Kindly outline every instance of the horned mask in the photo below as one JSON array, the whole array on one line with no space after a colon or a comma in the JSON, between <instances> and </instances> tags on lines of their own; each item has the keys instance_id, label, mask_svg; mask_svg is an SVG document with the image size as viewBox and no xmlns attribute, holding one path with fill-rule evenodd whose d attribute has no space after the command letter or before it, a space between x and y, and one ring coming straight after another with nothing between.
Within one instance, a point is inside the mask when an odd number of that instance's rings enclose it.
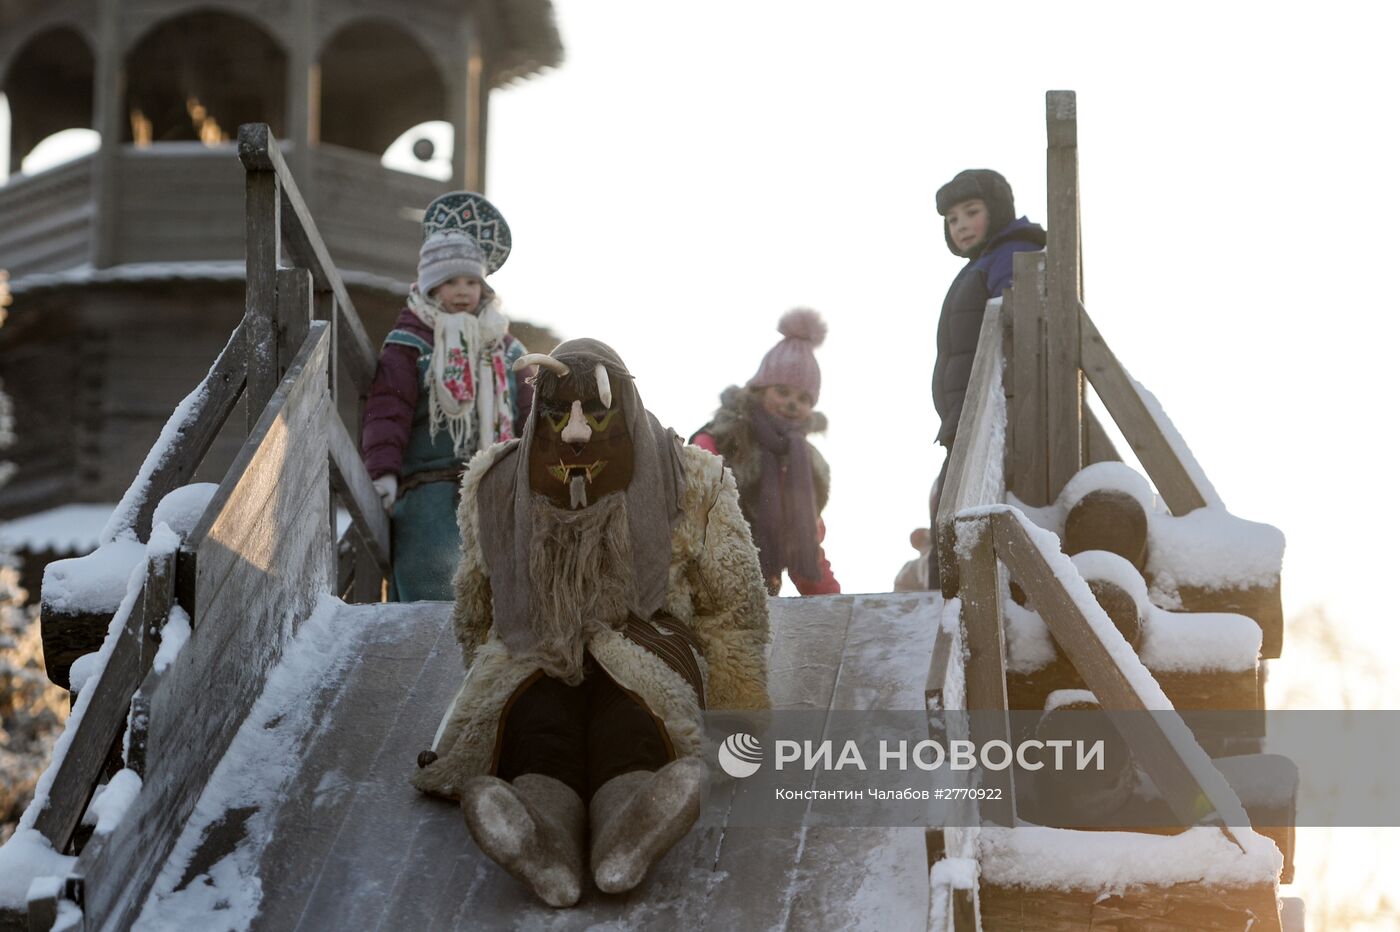
<instances>
[{"instance_id":1,"label":"horned mask","mask_svg":"<svg viewBox=\"0 0 1400 932\"><path fill-rule=\"evenodd\" d=\"M517 372L531 365L540 365L541 373L537 379L533 430L528 455L530 489L550 499L556 506L572 509L583 509L605 495L626 489L633 477L634 451L621 397L613 397L612 379L604 362L579 361L572 367L554 356L536 353L524 356L514 364Z\"/></svg>"},{"instance_id":2,"label":"horned mask","mask_svg":"<svg viewBox=\"0 0 1400 932\"><path fill-rule=\"evenodd\" d=\"M671 533L680 514L684 485L680 439L647 411L625 364L612 348L594 339L575 339L561 344L549 354L527 354L516 367L538 366L534 406L521 439L493 448L493 464L480 483L476 503L481 548L491 576L494 622L511 651L528 650L537 642L529 622L531 594L527 576L530 563L533 497L543 496L560 509L580 509L612 493L624 494L631 549L631 571L635 584L631 611L640 618L649 619L665 602L671 553Z\"/></svg>"}]
</instances>

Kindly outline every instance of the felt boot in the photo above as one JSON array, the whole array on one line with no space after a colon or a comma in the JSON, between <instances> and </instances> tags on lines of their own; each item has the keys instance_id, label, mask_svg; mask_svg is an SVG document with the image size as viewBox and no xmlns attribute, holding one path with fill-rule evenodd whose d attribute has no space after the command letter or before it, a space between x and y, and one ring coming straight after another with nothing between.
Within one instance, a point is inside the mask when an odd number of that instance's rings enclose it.
<instances>
[{"instance_id":1,"label":"felt boot","mask_svg":"<svg viewBox=\"0 0 1400 932\"><path fill-rule=\"evenodd\" d=\"M542 901L553 907L572 907L581 897L584 855L585 809L581 798L563 782L545 775L529 773L517 777L511 784L493 776L475 777L464 786L461 802L468 829L482 851L515 878L527 885Z\"/></svg>"},{"instance_id":2,"label":"felt boot","mask_svg":"<svg viewBox=\"0 0 1400 932\"><path fill-rule=\"evenodd\" d=\"M597 789L590 803L591 843L591 869L598 888L609 893L625 892L639 884L651 866L687 833L698 817L708 784L706 764L696 758L681 758L655 771L635 771L617 776Z\"/></svg>"}]
</instances>

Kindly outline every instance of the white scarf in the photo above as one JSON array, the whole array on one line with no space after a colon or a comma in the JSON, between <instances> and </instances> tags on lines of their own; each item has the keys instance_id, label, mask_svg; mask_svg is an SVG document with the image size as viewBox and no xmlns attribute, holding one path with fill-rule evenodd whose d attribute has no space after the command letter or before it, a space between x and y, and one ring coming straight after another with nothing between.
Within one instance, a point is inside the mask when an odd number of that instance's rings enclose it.
<instances>
[{"instance_id":1,"label":"white scarf","mask_svg":"<svg viewBox=\"0 0 1400 932\"><path fill-rule=\"evenodd\" d=\"M505 341L509 321L499 308L500 300L490 291L484 293L478 314L447 312L437 300L421 295L415 284L410 290L408 307L433 333L433 349L425 386L429 390L430 439L445 425L451 435L454 451L463 458L495 441L513 439L513 418L506 379ZM477 433L489 439L478 445Z\"/></svg>"}]
</instances>

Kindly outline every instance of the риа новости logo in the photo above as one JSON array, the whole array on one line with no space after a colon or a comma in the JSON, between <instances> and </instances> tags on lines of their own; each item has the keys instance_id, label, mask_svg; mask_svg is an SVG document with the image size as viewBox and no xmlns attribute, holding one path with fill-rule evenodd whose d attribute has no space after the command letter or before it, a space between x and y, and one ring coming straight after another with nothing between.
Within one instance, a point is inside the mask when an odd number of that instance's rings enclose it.
<instances>
[{"instance_id":1,"label":"\u0440\u0438\u0430 \u043d\u043e\u0432\u043e\u0441\u0442\u0438 logo","mask_svg":"<svg viewBox=\"0 0 1400 932\"><path fill-rule=\"evenodd\" d=\"M751 776L759 770L763 756L762 746L758 739L746 733L736 733L729 736L721 745L717 753L719 763L723 771L731 777L744 778Z\"/></svg>"}]
</instances>

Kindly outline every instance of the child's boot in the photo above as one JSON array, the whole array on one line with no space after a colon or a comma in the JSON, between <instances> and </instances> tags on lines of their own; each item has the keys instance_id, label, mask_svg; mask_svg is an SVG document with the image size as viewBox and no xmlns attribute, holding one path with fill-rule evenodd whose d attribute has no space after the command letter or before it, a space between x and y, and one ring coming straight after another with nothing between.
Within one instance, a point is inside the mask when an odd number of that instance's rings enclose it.
<instances>
[{"instance_id":1,"label":"child's boot","mask_svg":"<svg viewBox=\"0 0 1400 932\"><path fill-rule=\"evenodd\" d=\"M690 830L698 817L708 784L707 768L700 759L691 757L674 761L656 771L634 771L615 777L596 790L589 807L592 837L591 848L591 870L598 888L609 893L625 892L636 886L655 862Z\"/></svg>"},{"instance_id":2,"label":"child's boot","mask_svg":"<svg viewBox=\"0 0 1400 932\"><path fill-rule=\"evenodd\" d=\"M476 777L466 784L460 800L469 831L482 851L511 875L530 887L540 899L552 907L572 907L581 897L584 859L585 808L581 799L567 784L548 776L530 773L516 777L511 784L492 776Z\"/></svg>"}]
</instances>

